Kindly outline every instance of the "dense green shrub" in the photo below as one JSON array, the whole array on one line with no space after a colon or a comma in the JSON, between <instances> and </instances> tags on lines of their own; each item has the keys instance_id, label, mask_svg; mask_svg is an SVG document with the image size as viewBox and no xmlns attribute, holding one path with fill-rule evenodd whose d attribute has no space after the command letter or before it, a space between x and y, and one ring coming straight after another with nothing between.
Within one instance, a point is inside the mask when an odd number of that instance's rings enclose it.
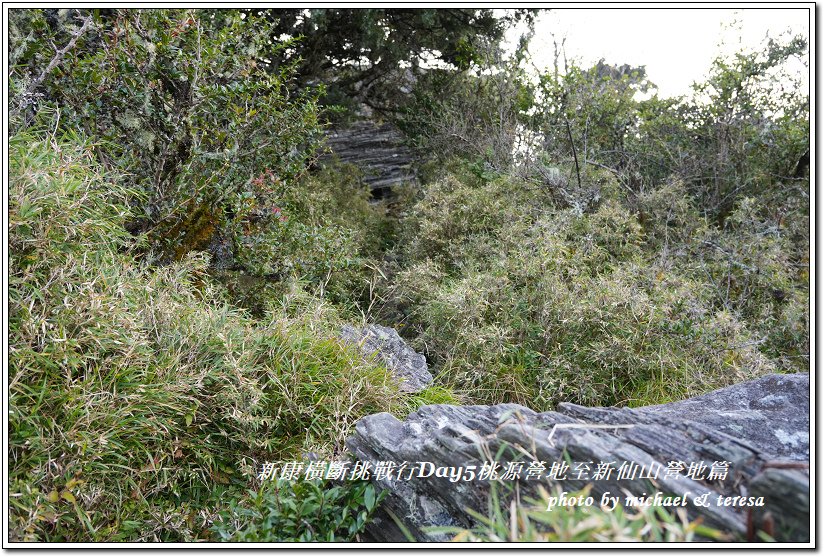
<instances>
[{"instance_id":1,"label":"dense green shrub","mask_svg":"<svg viewBox=\"0 0 824 557\"><path fill-rule=\"evenodd\" d=\"M315 156L320 138L316 90L305 89L298 96L288 91L293 69L269 58L290 45L278 44L273 55L270 40L271 23L249 14L243 19L238 11L209 12L189 9L125 10L65 10L51 16L44 10L14 10L12 21L15 56L10 70L13 83L33 85L42 72L44 78L35 89L42 99L36 104L22 93L13 102L28 119L38 106L59 106L63 127L81 129L97 141L101 161L119 171L143 196L134 200L130 230L146 233L152 258L165 262L179 260L192 250L205 250L216 237L230 235L227 222L233 219L256 219L260 234L278 225L278 221L262 218L276 200L269 199L253 180L265 175L279 182L292 182L305 173L307 162ZM82 25L88 29L50 72L45 71L55 52L50 39L71 44L69 31Z\"/></svg>"},{"instance_id":2,"label":"dense green shrub","mask_svg":"<svg viewBox=\"0 0 824 557\"><path fill-rule=\"evenodd\" d=\"M230 236L236 239L233 248L233 266L218 273L236 295L235 299L245 306L259 311L267 300L278 300L294 278L302 281L307 288L350 310L358 306L363 298L373 271L391 232L385 206L370 202L370 191L360 180L360 174L354 166L327 165L319 171L298 181L283 181L266 172L251 182L270 200L264 207L269 214L250 220L247 216L262 207L254 197L246 196L237 203L244 208L229 222Z\"/></svg>"},{"instance_id":3,"label":"dense green shrub","mask_svg":"<svg viewBox=\"0 0 824 557\"><path fill-rule=\"evenodd\" d=\"M628 182L636 162L628 148L638 120L638 94L647 92L653 85L649 80L644 67L614 66L602 60L590 68L582 68L574 64L569 65L562 74L557 70L557 58L555 71L539 75L535 103L536 110L532 111L530 124L539 134L543 148L552 154L552 159L577 158L580 166L586 166L588 160L618 170Z\"/></svg>"},{"instance_id":4,"label":"dense green shrub","mask_svg":"<svg viewBox=\"0 0 824 557\"><path fill-rule=\"evenodd\" d=\"M601 190L602 200L590 214L553 206L549 192L521 179L501 177L486 181L465 174L448 176L428 189L407 217L409 241L400 247L403 264L397 268L387 292L387 316L403 323L405 333L434 362L447 384L481 402L517 401L538 408L549 408L557 401L568 400L588 404L642 404L674 400L779 369L804 369L803 363L787 367L792 358L805 353L803 306L788 297L778 302L775 289L790 291L781 236L764 232L751 217L730 220L725 230L716 229L699 216L674 184L642 199L643 211L635 214L620 201L619 189L606 184ZM741 265L730 267L729 254L740 259ZM770 340L778 336L786 343L780 347ZM719 291L720 281L733 286Z\"/></svg>"},{"instance_id":5,"label":"dense green shrub","mask_svg":"<svg viewBox=\"0 0 824 557\"><path fill-rule=\"evenodd\" d=\"M754 344L759 346L764 354L776 359L779 369L804 371L809 369L809 298L807 265L798 260L797 241L791 228L778 226L767 216L763 203L753 198L742 198L733 209L723 228L709 226L701 216L680 183L671 183L639 197L637 202L649 246L661 251L661 261L674 266L682 273L706 285L712 305L740 316L755 334Z\"/></svg>"},{"instance_id":6,"label":"dense green shrub","mask_svg":"<svg viewBox=\"0 0 824 557\"><path fill-rule=\"evenodd\" d=\"M18 10L13 13L14 56L11 78L19 87L30 86L51 60L53 52L46 39L71 44L71 29L87 26L68 53L37 87L41 105L59 105L61 126L84 129L95 140L99 158L121 172L121 180L131 185L129 231L141 232L152 263L178 261L193 251L209 251L214 255L213 268L229 287L235 302L260 314L267 299L277 299L294 279L303 281L307 287L351 308L358 305L370 279L371 256L377 255L385 242L386 224L381 206L368 204L369 193L352 167L310 173L308 167L320 148L321 128L317 97L319 90L290 91L293 75L291 65L278 63L293 43L270 44L273 21L248 12L188 10L145 10L63 11ZM19 93L20 116L31 118L36 103Z\"/></svg>"},{"instance_id":7,"label":"dense green shrub","mask_svg":"<svg viewBox=\"0 0 824 557\"><path fill-rule=\"evenodd\" d=\"M9 409L9 449L12 538L58 541L141 539L196 540L227 491L243 488L259 461L298 457L302 451L337 455L353 422L365 414L381 411L403 412L425 401L404 399L386 369L367 362L335 338L341 324L330 305L295 288L257 321L227 303L221 289L210 280L204 255L189 255L181 262L149 271L124 250L131 242L123 228L130 192L95 163L92 150L78 139L31 132L12 137L10 146Z\"/></svg>"},{"instance_id":8,"label":"dense green shrub","mask_svg":"<svg viewBox=\"0 0 824 557\"><path fill-rule=\"evenodd\" d=\"M498 47L490 46L484 51L484 60L475 71L457 73L441 69L431 69L419 77L411 94L393 116L394 120L405 133L411 146L421 159L433 158L443 163L455 157L463 158L477 163L481 166L499 171L511 168L520 151L527 148L529 132L521 126L532 103L532 91L519 64L520 58L504 60Z\"/></svg>"},{"instance_id":9,"label":"dense green shrub","mask_svg":"<svg viewBox=\"0 0 824 557\"><path fill-rule=\"evenodd\" d=\"M808 63L808 41L800 35L765 39L760 48L715 59L705 80L693 84L693 95L676 98L661 98L643 67L610 65L602 60L589 69L575 66L540 75L529 126L537 132L544 147L558 162L575 158L583 169L589 162L612 169L626 188L639 193L658 187L674 176L681 179L689 196L696 201L701 212L721 225L742 197L760 197L775 222L788 213L801 220L808 211L807 189L809 156L809 95L800 73L788 70L787 61Z\"/></svg>"},{"instance_id":10,"label":"dense green shrub","mask_svg":"<svg viewBox=\"0 0 824 557\"><path fill-rule=\"evenodd\" d=\"M332 486L320 481L301 481L291 482L277 480L266 484L257 491L249 491L243 499L231 501L226 510L221 512L212 529L220 541L245 542L344 542L356 540L383 498L383 493L377 493L373 484L364 480L354 481Z\"/></svg>"}]
</instances>

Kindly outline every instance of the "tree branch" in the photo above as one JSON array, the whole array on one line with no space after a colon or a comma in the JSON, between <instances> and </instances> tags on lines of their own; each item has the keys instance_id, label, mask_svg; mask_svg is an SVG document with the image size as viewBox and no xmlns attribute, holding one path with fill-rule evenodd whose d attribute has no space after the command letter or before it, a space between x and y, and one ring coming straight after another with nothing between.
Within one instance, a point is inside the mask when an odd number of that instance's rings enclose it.
<instances>
[{"instance_id":1,"label":"tree branch","mask_svg":"<svg viewBox=\"0 0 824 557\"><path fill-rule=\"evenodd\" d=\"M39 76L29 85L24 93L18 106L15 110L15 114L18 113L25 107L26 99L30 98L34 92L42 83L51 71L60 64L66 53L73 49L79 39L89 28L92 22L92 16L86 16L83 20L82 26L72 34L72 38L64 48L56 51L55 55L47 66Z\"/></svg>"}]
</instances>

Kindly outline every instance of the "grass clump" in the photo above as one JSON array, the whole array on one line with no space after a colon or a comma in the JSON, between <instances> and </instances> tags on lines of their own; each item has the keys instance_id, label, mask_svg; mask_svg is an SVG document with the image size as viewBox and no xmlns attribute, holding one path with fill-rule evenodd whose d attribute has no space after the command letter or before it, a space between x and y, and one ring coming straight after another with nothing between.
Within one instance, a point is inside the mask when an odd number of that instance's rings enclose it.
<instances>
[{"instance_id":1,"label":"grass clump","mask_svg":"<svg viewBox=\"0 0 824 557\"><path fill-rule=\"evenodd\" d=\"M90 147L77 137L59 137L32 131L15 135L10 142L10 356L9 410L10 530L12 539L60 541L175 540L211 539L207 528L227 495L245 489L261 461L298 458L304 450L329 455L339 452L348 429L365 413L410 409L387 369L364 360L333 336L340 323L329 304L297 291L257 320L228 303L224 291L209 278L207 257L195 253L172 265L151 269L136 263L128 250L133 241L122 228L129 211L126 199L132 195L95 163Z\"/></svg>"},{"instance_id":2,"label":"grass clump","mask_svg":"<svg viewBox=\"0 0 824 557\"><path fill-rule=\"evenodd\" d=\"M599 507L577 506L555 506L549 511L548 506L551 497L546 489L539 487L539 498L528 498L520 503L513 499L508 507L498 496L498 489L494 484L490 492L489 509L486 515L470 510L470 514L478 524L470 529L442 528L432 530L454 535L452 542L517 542L528 543L551 542L571 543L594 542L649 542L664 543L702 541L730 541L728 536L719 531L702 525L700 520L689 521L683 508L672 512L663 507L646 506L638 509L629 510L620 505L609 511ZM582 496L586 498L590 491L588 487L581 491L566 496L570 498ZM557 488L557 497L562 491Z\"/></svg>"}]
</instances>

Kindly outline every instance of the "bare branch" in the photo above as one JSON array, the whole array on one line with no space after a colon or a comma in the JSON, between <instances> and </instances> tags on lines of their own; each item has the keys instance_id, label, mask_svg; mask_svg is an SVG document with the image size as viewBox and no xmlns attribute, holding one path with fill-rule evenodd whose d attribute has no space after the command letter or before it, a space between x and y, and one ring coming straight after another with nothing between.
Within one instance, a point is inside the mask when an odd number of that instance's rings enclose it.
<instances>
[{"instance_id":1,"label":"bare branch","mask_svg":"<svg viewBox=\"0 0 824 557\"><path fill-rule=\"evenodd\" d=\"M573 139L570 124L568 119L565 119L567 132L570 144L572 148L574 158L577 180L578 186L580 190L581 186L581 181L579 165L578 160L577 153Z\"/></svg>"}]
</instances>

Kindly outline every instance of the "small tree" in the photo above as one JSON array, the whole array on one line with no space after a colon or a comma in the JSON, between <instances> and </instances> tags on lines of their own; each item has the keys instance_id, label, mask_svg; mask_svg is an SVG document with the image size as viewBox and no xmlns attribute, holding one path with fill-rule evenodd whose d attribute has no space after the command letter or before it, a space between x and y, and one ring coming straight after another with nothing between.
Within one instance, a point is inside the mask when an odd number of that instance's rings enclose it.
<instances>
[{"instance_id":1,"label":"small tree","mask_svg":"<svg viewBox=\"0 0 824 557\"><path fill-rule=\"evenodd\" d=\"M500 49L493 45L487 45L485 61L477 70L457 73L446 70L430 70L422 76L396 120L423 159L435 159L442 162L458 156L476 165L479 171L505 172L511 169L519 153L528 148L528 131L523 125L528 111L532 105L533 91L517 58L506 59Z\"/></svg>"},{"instance_id":2,"label":"small tree","mask_svg":"<svg viewBox=\"0 0 824 557\"><path fill-rule=\"evenodd\" d=\"M796 76L786 71L785 64L792 58L804 59L807 48L807 41L800 36L782 40L768 40L763 50L737 53L733 57L716 59L706 81L694 85L695 98L681 101L654 98L639 105L640 133L632 140L632 148L644 162L649 182L658 182L670 174L680 175L707 215L722 222L740 200L747 196L760 198L780 212L779 206L786 206L788 199L806 198L806 184L809 161L809 97Z\"/></svg>"},{"instance_id":3,"label":"small tree","mask_svg":"<svg viewBox=\"0 0 824 557\"><path fill-rule=\"evenodd\" d=\"M588 164L610 168L624 183L633 182L638 162L631 154L628 143L637 130L638 120L638 106L637 93L646 91L655 85L648 81L644 67L620 66L608 64L602 60L587 70L571 65L563 75L556 72L541 74L539 85L539 107L532 119L532 126L541 136L544 149L551 158L560 162L575 163L579 177Z\"/></svg>"}]
</instances>

